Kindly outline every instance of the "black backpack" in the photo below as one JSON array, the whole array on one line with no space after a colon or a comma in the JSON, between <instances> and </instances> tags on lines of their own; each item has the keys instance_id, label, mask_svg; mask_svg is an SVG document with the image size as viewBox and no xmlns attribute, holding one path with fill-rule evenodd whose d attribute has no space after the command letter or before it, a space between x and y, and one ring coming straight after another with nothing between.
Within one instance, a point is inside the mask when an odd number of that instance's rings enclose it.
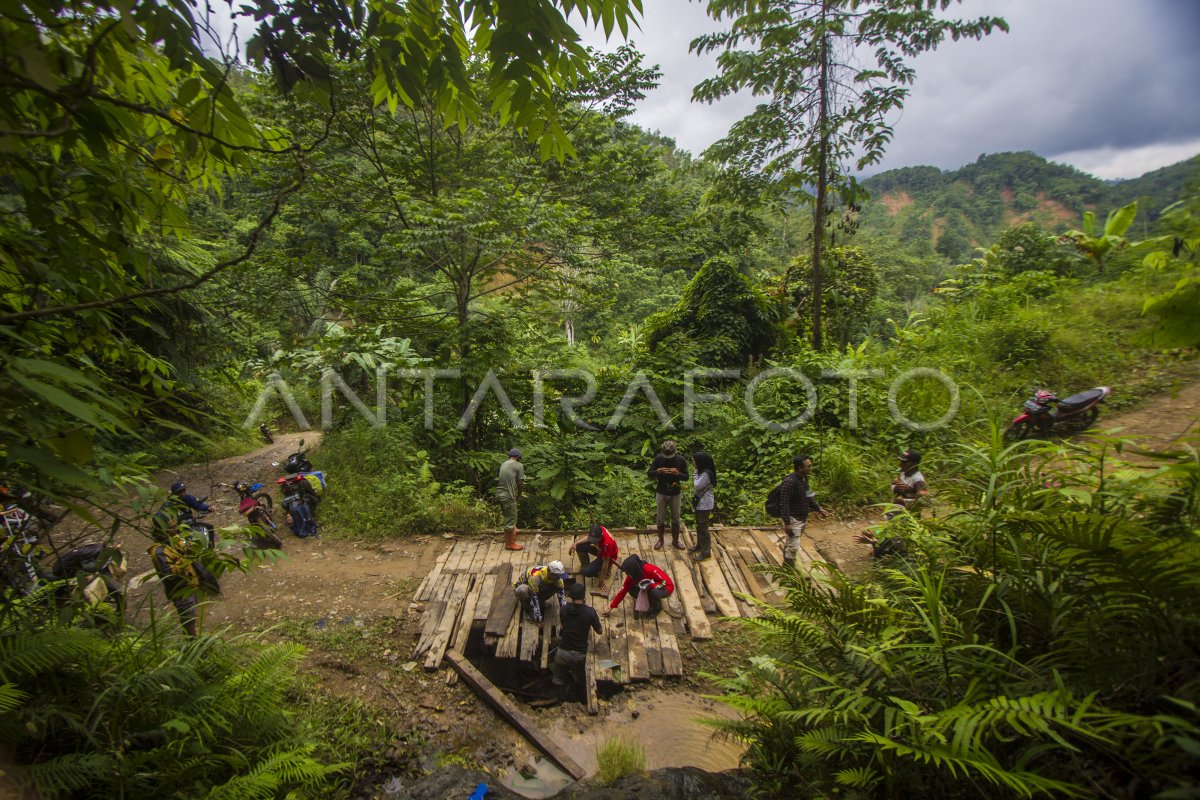
<instances>
[{"instance_id":1,"label":"black backpack","mask_svg":"<svg viewBox=\"0 0 1200 800\"><path fill-rule=\"evenodd\" d=\"M777 518L781 518L781 496L782 482L770 490L766 498L765 505L765 510L768 516Z\"/></svg>"}]
</instances>

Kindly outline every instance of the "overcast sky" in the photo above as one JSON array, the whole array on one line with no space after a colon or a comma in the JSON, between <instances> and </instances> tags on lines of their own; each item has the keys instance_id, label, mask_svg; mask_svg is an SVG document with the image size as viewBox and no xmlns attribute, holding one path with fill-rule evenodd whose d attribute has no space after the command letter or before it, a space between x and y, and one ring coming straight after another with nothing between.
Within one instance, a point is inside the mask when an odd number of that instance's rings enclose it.
<instances>
[{"instance_id":1,"label":"overcast sky","mask_svg":"<svg viewBox=\"0 0 1200 800\"><path fill-rule=\"evenodd\" d=\"M988 14L1005 17L1012 31L994 33L982 40L951 41L916 60L917 81L901 115L894 120L895 137L879 170L926 163L950 170L975 160L982 153L1028 150L1106 179L1134 177L1200 153L1200 0L967 0L955 11L959 16ZM679 146L697 154L725 133L731 123L753 107L753 99L740 97L712 106L689 101L694 83L714 71L713 61L687 53L690 39L715 27L700 3L683 0L646 0L642 31L630 33L634 44L664 71L660 85L641 105L631 121L673 138ZM603 35L588 31L585 41L603 48Z\"/></svg>"}]
</instances>

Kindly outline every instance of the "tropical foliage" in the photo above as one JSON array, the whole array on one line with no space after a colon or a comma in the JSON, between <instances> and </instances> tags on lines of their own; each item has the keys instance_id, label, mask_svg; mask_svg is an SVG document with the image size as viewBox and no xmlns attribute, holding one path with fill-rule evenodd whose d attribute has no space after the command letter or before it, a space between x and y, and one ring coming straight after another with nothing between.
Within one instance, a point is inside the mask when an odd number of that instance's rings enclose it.
<instances>
[{"instance_id":1,"label":"tropical foliage","mask_svg":"<svg viewBox=\"0 0 1200 800\"><path fill-rule=\"evenodd\" d=\"M724 687L744 718L720 727L749 743L748 760L766 797L790 790L806 795L897 796L921 791L947 797L1076 796L1185 796L1196 791L1194 761L1200 728L1195 637L1200 622L1196 515L1176 516L1181 507L1194 508L1200 464L1194 449L1141 467L1115 459L1111 442L1082 446L1004 447L995 428L990 443L957 447L960 468L945 493L959 503L952 514L934 521L905 518L884 532L907 540L906 555L885 558L872 581L854 582L831 567L811 580L786 568L770 571L787 588L787 604L747 623L762 632L766 650Z\"/></svg>"}]
</instances>

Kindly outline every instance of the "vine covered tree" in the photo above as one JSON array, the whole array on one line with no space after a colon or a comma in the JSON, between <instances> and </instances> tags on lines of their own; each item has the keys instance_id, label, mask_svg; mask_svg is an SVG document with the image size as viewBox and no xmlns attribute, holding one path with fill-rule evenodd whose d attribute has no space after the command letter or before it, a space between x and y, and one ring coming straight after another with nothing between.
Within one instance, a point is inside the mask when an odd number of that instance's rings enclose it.
<instances>
[{"instance_id":1,"label":"vine covered tree","mask_svg":"<svg viewBox=\"0 0 1200 800\"><path fill-rule=\"evenodd\" d=\"M813 347L821 349L822 250L831 194L852 207L863 195L848 165L852 162L858 171L880 161L893 132L888 115L901 108L916 74L906 60L938 46L947 36L979 38L997 28L1008 30L1003 19L988 17L955 21L939 15L956 0L709 0L708 13L715 21L732 20L729 29L701 36L691 43L692 52L718 52L718 74L696 85L692 98L709 103L745 89L765 99L707 152L736 171L761 175L773 191L786 195L800 195L813 205L812 281ZM868 49L873 65L861 64Z\"/></svg>"}]
</instances>

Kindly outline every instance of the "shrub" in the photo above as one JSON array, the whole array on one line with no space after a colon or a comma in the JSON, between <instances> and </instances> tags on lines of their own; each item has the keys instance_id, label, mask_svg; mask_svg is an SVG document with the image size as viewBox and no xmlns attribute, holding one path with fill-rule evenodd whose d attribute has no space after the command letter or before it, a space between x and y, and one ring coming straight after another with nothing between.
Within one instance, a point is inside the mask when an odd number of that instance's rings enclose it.
<instances>
[{"instance_id":1,"label":"shrub","mask_svg":"<svg viewBox=\"0 0 1200 800\"><path fill-rule=\"evenodd\" d=\"M244 638L202 637L194 640L163 634L164 625L104 637L97 630L63 627L52 617L37 623L25 618L21 631L11 628L0 632L0 671L5 683L0 711L0 743L19 767L15 777L42 798L163 797L195 796L202 789L211 798L266 797L324 797L330 780L348 765L325 765L316 759L317 738L307 738L285 709L302 650L297 645L266 645Z\"/></svg>"},{"instance_id":2,"label":"shrub","mask_svg":"<svg viewBox=\"0 0 1200 800\"><path fill-rule=\"evenodd\" d=\"M597 750L597 760L598 768L597 779L602 786L610 786L620 778L643 773L646 768L645 750L639 744L617 737L606 740Z\"/></svg>"},{"instance_id":3,"label":"shrub","mask_svg":"<svg viewBox=\"0 0 1200 800\"><path fill-rule=\"evenodd\" d=\"M787 568L768 569L786 591L787 604L742 622L764 634L764 647L735 678L721 682L742 719L714 724L748 743L746 759L766 796L914 796L989 798L1048 796L1192 796L1197 788L1194 755L1200 736L1200 658L1194 644L1200 632L1200 576L1193 567L1200 547L1194 509L1200 472L1194 455L1172 459L1172 492L1159 491L1160 472L1150 467L1140 479L1101 448L1023 444L1005 446L996 427L987 443L956 448L957 475L943 494L959 508L937 521L902 520L909 553L860 583L827 566L819 581Z\"/></svg>"},{"instance_id":4,"label":"shrub","mask_svg":"<svg viewBox=\"0 0 1200 800\"><path fill-rule=\"evenodd\" d=\"M369 539L400 535L446 531L472 532L495 526L496 511L475 496L471 489L459 483L442 484L435 480L427 451L415 448L401 426L373 428L363 420L355 420L345 428L327 433L314 460L329 477L329 487L320 510L320 517L325 530L352 532L356 538Z\"/></svg>"}]
</instances>

